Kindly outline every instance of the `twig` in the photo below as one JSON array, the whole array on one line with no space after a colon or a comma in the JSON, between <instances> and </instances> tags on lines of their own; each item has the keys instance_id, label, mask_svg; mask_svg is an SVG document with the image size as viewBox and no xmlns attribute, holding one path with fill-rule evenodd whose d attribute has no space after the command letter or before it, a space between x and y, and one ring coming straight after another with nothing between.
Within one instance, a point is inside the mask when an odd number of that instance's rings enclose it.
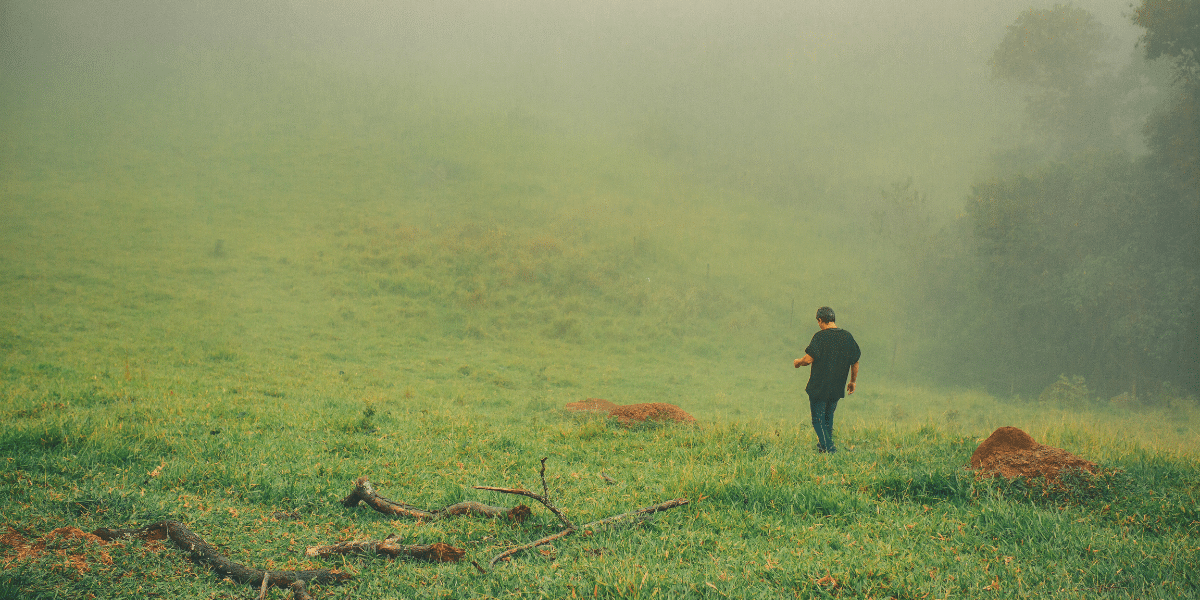
<instances>
[{"instance_id":1,"label":"twig","mask_svg":"<svg viewBox=\"0 0 1200 600\"><path fill-rule=\"evenodd\" d=\"M588 523L580 527L582 529L607 525L622 519L635 516L647 515L667 510L688 504L690 500L683 498L677 498L660 504L644 508L631 512L609 517Z\"/></svg>"},{"instance_id":2,"label":"twig","mask_svg":"<svg viewBox=\"0 0 1200 600\"><path fill-rule=\"evenodd\" d=\"M549 498L548 491L545 476L545 464L548 457L544 457L540 459L540 476L543 487L543 497Z\"/></svg>"},{"instance_id":3,"label":"twig","mask_svg":"<svg viewBox=\"0 0 1200 600\"><path fill-rule=\"evenodd\" d=\"M543 495L537 495L536 493L522 489L504 488L488 486L474 486L474 489L526 496L536 500L543 505L554 514L555 514L567 529L575 529L574 525L566 516L564 512L557 507L549 500L547 487L545 477L545 463L548 458L541 458L541 465L540 474L543 487Z\"/></svg>"},{"instance_id":4,"label":"twig","mask_svg":"<svg viewBox=\"0 0 1200 600\"><path fill-rule=\"evenodd\" d=\"M524 489L504 488L488 486L473 486L474 489L488 491L526 496L536 500L557 516L560 521L568 528L574 528L574 526L561 510L552 503L545 497Z\"/></svg>"},{"instance_id":5,"label":"twig","mask_svg":"<svg viewBox=\"0 0 1200 600\"><path fill-rule=\"evenodd\" d=\"M631 512L613 516L591 522L579 527L574 526L547 498L523 489L514 489L485 486L473 486L477 489L522 495L536 499L557 515L567 528L562 531L527 544L509 549L491 559L488 567L493 567L499 561L529 549L567 537L580 529L605 526L625 518L651 514L689 504L686 498L679 498ZM541 472L544 492L546 489L544 474L546 458L543 458ZM481 572L484 570L477 565Z\"/></svg>"},{"instance_id":6,"label":"twig","mask_svg":"<svg viewBox=\"0 0 1200 600\"><path fill-rule=\"evenodd\" d=\"M356 507L361 502L365 503L380 513L397 516L404 516L417 518L430 519L435 518L436 514L401 502L396 502L378 495L366 476L362 476L355 481L355 487L349 495L341 501L342 505L348 508Z\"/></svg>"},{"instance_id":7,"label":"twig","mask_svg":"<svg viewBox=\"0 0 1200 600\"><path fill-rule=\"evenodd\" d=\"M300 580L292 583L289 587L293 594L293 600L313 600L312 596L308 594L304 580Z\"/></svg>"},{"instance_id":8,"label":"twig","mask_svg":"<svg viewBox=\"0 0 1200 600\"><path fill-rule=\"evenodd\" d=\"M100 528L91 533L108 542L123 537L137 537L147 540L160 540L169 538L194 561L208 567L218 574L245 585L256 585L267 577L267 571L251 568L229 560L215 548L177 521L167 520L138 529L116 529ZM289 570L271 572L270 586L287 587L297 581L314 581L320 583L343 581L352 578L350 574L333 570L320 569L316 570L293 571Z\"/></svg>"},{"instance_id":9,"label":"twig","mask_svg":"<svg viewBox=\"0 0 1200 600\"><path fill-rule=\"evenodd\" d=\"M440 517L451 516L477 515L491 518L506 517L521 524L532 513L526 505L519 505L511 509L490 506L474 501L460 502L441 509L426 510L401 502L393 501L378 494L367 477L363 476L355 480L355 488L340 503L349 509L364 503L379 512L388 515L432 520Z\"/></svg>"},{"instance_id":10,"label":"twig","mask_svg":"<svg viewBox=\"0 0 1200 600\"><path fill-rule=\"evenodd\" d=\"M319 557L324 558L334 554L349 554L353 553L362 554L376 553L393 557L404 556L440 562L458 562L465 554L465 550L442 543L438 543L426 545L405 545L396 543L397 536L393 534L382 540L365 540L344 542L327 546L311 547L305 550L305 556L310 558Z\"/></svg>"},{"instance_id":11,"label":"twig","mask_svg":"<svg viewBox=\"0 0 1200 600\"><path fill-rule=\"evenodd\" d=\"M518 547L511 548L492 558L489 563L489 567L493 567L499 561L516 554L529 549L564 538L576 532L576 529L568 528L557 533Z\"/></svg>"},{"instance_id":12,"label":"twig","mask_svg":"<svg viewBox=\"0 0 1200 600\"><path fill-rule=\"evenodd\" d=\"M263 577L259 595L257 600L263 600L266 598L269 585L270 577L269 571L265 571Z\"/></svg>"},{"instance_id":13,"label":"twig","mask_svg":"<svg viewBox=\"0 0 1200 600\"><path fill-rule=\"evenodd\" d=\"M631 512L613 516L591 522L581 526L577 529L568 528L558 533L518 547L512 548L496 556L490 561L489 566L493 566L499 561L523 551L566 537L580 529L584 530L608 525L625 518L634 516L647 515L667 510L688 504L688 499L679 498L656 505L644 508Z\"/></svg>"}]
</instances>

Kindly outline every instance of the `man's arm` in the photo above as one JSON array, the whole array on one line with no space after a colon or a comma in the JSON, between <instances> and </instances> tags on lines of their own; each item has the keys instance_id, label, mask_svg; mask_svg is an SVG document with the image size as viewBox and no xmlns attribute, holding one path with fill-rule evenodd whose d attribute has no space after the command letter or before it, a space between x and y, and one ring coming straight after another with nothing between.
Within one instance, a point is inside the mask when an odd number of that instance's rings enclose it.
<instances>
[{"instance_id":1,"label":"man's arm","mask_svg":"<svg viewBox=\"0 0 1200 600\"><path fill-rule=\"evenodd\" d=\"M806 353L802 358L798 358L794 360L794 367L798 368L802 366L810 366L813 362L813 358Z\"/></svg>"},{"instance_id":2,"label":"man's arm","mask_svg":"<svg viewBox=\"0 0 1200 600\"><path fill-rule=\"evenodd\" d=\"M848 394L853 394L856 388L856 381L858 374L859 368L859 364L860 363L856 362L851 365L850 380L847 384L847 390Z\"/></svg>"}]
</instances>

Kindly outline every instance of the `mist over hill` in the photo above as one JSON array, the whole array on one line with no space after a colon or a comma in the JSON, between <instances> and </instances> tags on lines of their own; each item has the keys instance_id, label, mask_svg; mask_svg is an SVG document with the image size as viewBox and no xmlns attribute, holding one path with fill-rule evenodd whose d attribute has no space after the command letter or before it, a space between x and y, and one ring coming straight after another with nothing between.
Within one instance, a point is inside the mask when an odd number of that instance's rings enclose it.
<instances>
[{"instance_id":1,"label":"mist over hill","mask_svg":"<svg viewBox=\"0 0 1200 600\"><path fill-rule=\"evenodd\" d=\"M998 150L1029 146L1023 91L995 80L988 60L1027 2L973 7L943 1L911 4L864 0L848 3L701 2L509 3L266 2L190 5L149 2L12 2L3 8L2 76L4 200L12 215L4 230L5 253L27 256L41 268L68 270L82 250L115 277L158 277L153 257L251 253L306 266L331 299L368 295L379 306L412 304L416 321L433 311L443 334L519 344L526 335L624 352L642 337L653 347L691 347L704 361L784 361L804 346L815 306L832 304L862 339L875 375L1013 390L1021 368L959 351L986 343L994 310L972 288L974 240L964 206L974 183L1022 163L995 161ZM1085 4L1105 26L1102 68L1116 72L1131 60L1137 28L1106 4ZM387 314L359 310L357 320L386 328ZM1126 146L1137 150L1141 132L1129 125ZM936 326L949 310L956 318L953 332ZM1043 373L1025 394L1054 382ZM14 301L7 311L26 316L30 308ZM474 323L469 305L491 315Z\"/></svg>"}]
</instances>

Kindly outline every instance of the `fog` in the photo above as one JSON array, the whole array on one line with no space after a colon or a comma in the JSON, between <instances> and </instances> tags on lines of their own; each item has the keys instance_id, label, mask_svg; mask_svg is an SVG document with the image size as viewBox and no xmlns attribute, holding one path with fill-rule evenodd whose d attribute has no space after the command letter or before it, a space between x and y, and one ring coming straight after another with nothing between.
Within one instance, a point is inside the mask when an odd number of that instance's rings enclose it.
<instances>
[{"instance_id":1,"label":"fog","mask_svg":"<svg viewBox=\"0 0 1200 600\"><path fill-rule=\"evenodd\" d=\"M641 227L676 226L675 237L748 248L732 262L720 264L720 248L687 268L705 276L759 267L780 286L763 292L763 314L791 314L839 300L877 333L864 345L892 357L889 371L901 373L904 353L919 345L964 343L901 333L926 291L916 277L969 255L969 245L933 244L932 231L965 232L964 205L973 185L1007 169L996 156L1017 147L1019 156L1050 156L1026 150L1037 133L1027 122L1027 90L993 78L989 61L1010 25L1025 11L1054 3L855 0L844 2L438 1L70 2L10 1L0 6L0 150L6 175L20 162L29 174L86 164L103 178L150 178L163 188L160 207L206 247L227 235L211 226L247 198L272 198L280 212L297 200L288 193L312 184L314 170L339 185L330 206L355 196L394 198L414 180L451 181L462 165L429 161L400 176L414 120L437 118L421 142L435 146L445 124L487 114L558 139L593 139L632 149L628 160L651 170L666 164L751 211L732 224L703 222L704 213L673 223L649 222ZM1102 67L1113 74L1134 58L1138 34L1122 6L1096 0L1080 3L1105 26ZM817 235L842 236L845 252L828 252L817 269L781 258L770 244L788 235L798 239L786 252ZM1145 103L1122 128L1126 147L1139 152ZM691 190L680 185L670 193L638 197L645 207L677 202ZM1092 293L1086 269L1065 274L1069 284ZM9 230L8 253L35 245ZM474 189L454 202L487 202L487 192ZM473 157L503 171L506 156ZM170 166L140 174L128 161ZM1019 379L1015 367L982 384ZM266 166L246 159L248 146L256 149ZM796 293L816 273L830 276ZM1109 300L1069 296L1078 305ZM197 201L166 206L177 196ZM582 157L562 156L563 166Z\"/></svg>"},{"instance_id":2,"label":"fog","mask_svg":"<svg viewBox=\"0 0 1200 600\"><path fill-rule=\"evenodd\" d=\"M850 2L337 2L169 3L147 2L11 2L4 5L4 75L9 105L45 94L87 94L89 89L116 86L125 94L153 96L153 79L181 77L199 88L223 85L243 70L260 76L285 69L298 85L329 86L328 71L352 73L369 81L410 82L505 109L514 108L572 127L643 139L698 161L754 165L782 179L779 188L808 186L819 193L850 182L872 192L890 182L911 177L940 205L956 206L970 181L984 168L987 155L1020 120L1020 96L988 80L987 61L1006 28L1030 3L893 2L886 0L857 0ZM1083 4L1105 22L1114 38L1114 60L1126 59L1136 32L1111 2ZM354 110L355 89L347 89L348 109ZM289 73L307 64L309 73Z\"/></svg>"}]
</instances>

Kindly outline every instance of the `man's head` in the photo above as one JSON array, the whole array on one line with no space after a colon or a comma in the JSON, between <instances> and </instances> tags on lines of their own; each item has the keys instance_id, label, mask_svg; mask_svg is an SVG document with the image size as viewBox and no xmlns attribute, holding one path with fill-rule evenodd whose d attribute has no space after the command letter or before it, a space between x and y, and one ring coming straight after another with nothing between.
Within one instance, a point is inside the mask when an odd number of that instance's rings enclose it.
<instances>
[{"instance_id":1,"label":"man's head","mask_svg":"<svg viewBox=\"0 0 1200 600\"><path fill-rule=\"evenodd\" d=\"M824 306L817 309L816 318L823 323L833 323L836 319L833 309L827 306Z\"/></svg>"}]
</instances>

